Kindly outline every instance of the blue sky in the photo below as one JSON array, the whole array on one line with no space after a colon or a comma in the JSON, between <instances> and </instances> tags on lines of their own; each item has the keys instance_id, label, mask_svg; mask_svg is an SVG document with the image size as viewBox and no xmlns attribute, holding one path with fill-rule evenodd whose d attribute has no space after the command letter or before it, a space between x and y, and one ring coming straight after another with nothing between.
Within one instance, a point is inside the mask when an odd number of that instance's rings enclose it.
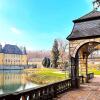
<instances>
[{"instance_id":1,"label":"blue sky","mask_svg":"<svg viewBox=\"0 0 100 100\"><path fill-rule=\"evenodd\" d=\"M8 43L12 44L16 44L19 46L27 46L25 47L29 50L50 50L52 47L54 39L57 38L63 39L65 40L66 38L71 32L73 25L72 20L73 20L91 11L92 9L92 5L91 1L93 0L0 0L0 43L3 44Z\"/></svg>"}]
</instances>

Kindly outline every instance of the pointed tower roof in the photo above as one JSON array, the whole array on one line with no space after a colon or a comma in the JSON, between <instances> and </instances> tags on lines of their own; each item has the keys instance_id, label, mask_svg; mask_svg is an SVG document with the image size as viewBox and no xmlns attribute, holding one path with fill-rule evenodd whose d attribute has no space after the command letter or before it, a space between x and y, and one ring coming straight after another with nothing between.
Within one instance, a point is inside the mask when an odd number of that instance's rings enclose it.
<instances>
[{"instance_id":1,"label":"pointed tower roof","mask_svg":"<svg viewBox=\"0 0 100 100\"><path fill-rule=\"evenodd\" d=\"M89 13L73 21L74 22L74 26L72 31L71 34L66 38L69 40L76 39L88 38L92 37L90 38L94 37L98 37L99 36L100 38L100 12L98 11L94 11L96 10L92 11Z\"/></svg>"}]
</instances>

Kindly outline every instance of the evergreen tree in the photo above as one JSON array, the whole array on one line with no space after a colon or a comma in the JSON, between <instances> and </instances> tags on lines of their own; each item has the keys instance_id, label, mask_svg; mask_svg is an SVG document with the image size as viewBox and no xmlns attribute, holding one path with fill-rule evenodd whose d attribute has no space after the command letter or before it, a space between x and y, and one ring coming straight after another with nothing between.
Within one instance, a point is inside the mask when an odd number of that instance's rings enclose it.
<instances>
[{"instance_id":1,"label":"evergreen tree","mask_svg":"<svg viewBox=\"0 0 100 100\"><path fill-rule=\"evenodd\" d=\"M42 64L45 68L46 66L47 58L45 57L42 62Z\"/></svg>"},{"instance_id":2,"label":"evergreen tree","mask_svg":"<svg viewBox=\"0 0 100 100\"><path fill-rule=\"evenodd\" d=\"M46 67L49 68L50 66L50 60L51 59L47 58L47 62Z\"/></svg>"},{"instance_id":3,"label":"evergreen tree","mask_svg":"<svg viewBox=\"0 0 100 100\"><path fill-rule=\"evenodd\" d=\"M54 41L53 47L51 53L52 66L52 67L57 68L58 67L58 63L57 62L59 58L59 56L58 43L56 39Z\"/></svg>"},{"instance_id":4,"label":"evergreen tree","mask_svg":"<svg viewBox=\"0 0 100 100\"><path fill-rule=\"evenodd\" d=\"M50 65L50 59L46 57L45 57L42 62L42 64L43 66L48 68Z\"/></svg>"}]
</instances>

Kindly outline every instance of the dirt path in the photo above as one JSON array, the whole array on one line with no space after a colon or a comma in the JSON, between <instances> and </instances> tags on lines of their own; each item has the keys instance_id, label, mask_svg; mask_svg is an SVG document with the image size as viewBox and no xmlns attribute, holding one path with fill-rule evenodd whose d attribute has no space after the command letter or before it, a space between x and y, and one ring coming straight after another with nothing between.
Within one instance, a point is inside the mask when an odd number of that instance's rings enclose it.
<instances>
[{"instance_id":1,"label":"dirt path","mask_svg":"<svg viewBox=\"0 0 100 100\"><path fill-rule=\"evenodd\" d=\"M67 92L64 94L60 95L57 99L58 100L100 100L100 76L98 77L97 75L95 78L90 81L90 83L86 83L82 85L81 85L80 89L75 90Z\"/></svg>"}]
</instances>

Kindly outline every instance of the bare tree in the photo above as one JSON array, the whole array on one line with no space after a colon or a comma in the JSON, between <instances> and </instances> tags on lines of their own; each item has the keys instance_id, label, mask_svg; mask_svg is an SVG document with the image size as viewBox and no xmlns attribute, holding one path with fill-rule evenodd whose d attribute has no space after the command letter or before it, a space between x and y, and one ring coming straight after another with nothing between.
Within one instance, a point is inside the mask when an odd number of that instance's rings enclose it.
<instances>
[{"instance_id":1,"label":"bare tree","mask_svg":"<svg viewBox=\"0 0 100 100\"><path fill-rule=\"evenodd\" d=\"M42 58L46 57L50 58L50 51L38 50L36 51L28 51L28 59L37 58Z\"/></svg>"},{"instance_id":2,"label":"bare tree","mask_svg":"<svg viewBox=\"0 0 100 100\"><path fill-rule=\"evenodd\" d=\"M68 46L68 41L59 39L57 39L58 42L59 54L60 61L64 64L64 62L68 61L69 55L68 51L69 52L68 50L70 49L68 49L69 45Z\"/></svg>"}]
</instances>

